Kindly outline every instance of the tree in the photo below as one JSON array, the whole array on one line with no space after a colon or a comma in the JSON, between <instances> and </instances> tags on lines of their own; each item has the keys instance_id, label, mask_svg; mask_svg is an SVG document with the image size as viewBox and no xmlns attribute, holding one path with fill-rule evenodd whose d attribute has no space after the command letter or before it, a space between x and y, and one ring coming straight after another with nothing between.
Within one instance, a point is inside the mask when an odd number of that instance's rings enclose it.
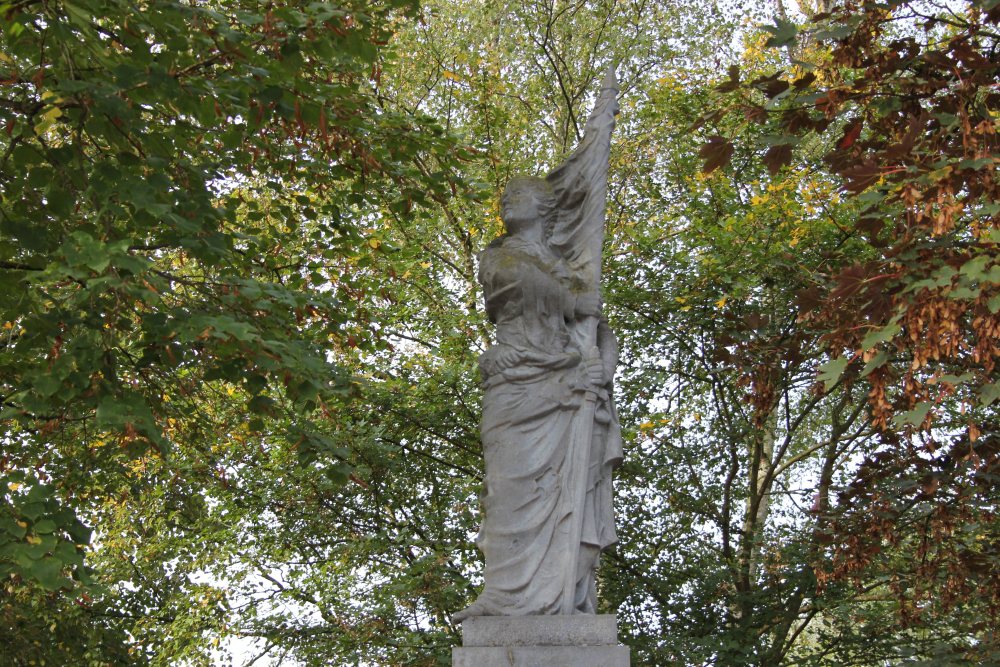
<instances>
[{"instance_id":1,"label":"tree","mask_svg":"<svg viewBox=\"0 0 1000 667\"><path fill-rule=\"evenodd\" d=\"M0 468L0 572L4 577L4 623L22 637L26 623L39 629L15 659L57 662L99 648L101 619L73 645L40 637L70 637L63 629L82 617L73 604L102 615L83 556L90 551L90 527L98 526L100 551L141 569L143 552L156 548L157 585L103 562L97 579L113 597L127 581L141 592L119 612L129 621L155 615L158 626L148 637L126 622L124 626L139 642L131 660L157 652L177 658L205 655L202 623L188 605L193 595L211 602L213 586L194 583L186 527L209 516L214 486L227 484L226 472L251 461L250 437L263 452L279 452L290 468L321 467L335 483L348 479L350 453L322 433L340 405L357 389L349 373L328 358L331 345L374 350L379 338L358 309L358 293L371 283L365 267L380 245L368 228L379 205L406 207L425 196L446 191L446 182L424 178L414 160L436 154L444 171L452 169L453 144L429 117L380 108L368 81L377 78L379 57L397 22L412 16L416 5L405 0L370 3L193 4L163 3L141 6L114 1L16 4L5 7L1 70L4 81L0 221L0 322L3 328L0 375L4 445ZM45 631L36 612L48 605L58 622ZM160 603L183 590L186 602L173 612Z\"/></svg>"},{"instance_id":2,"label":"tree","mask_svg":"<svg viewBox=\"0 0 1000 667\"><path fill-rule=\"evenodd\" d=\"M929 3L894 2L883 4L860 1L815 16L803 31L782 20L771 27L769 45L792 49L794 69L743 82L737 69L723 88L736 91L741 112L762 125L774 144L763 156L773 174L796 159L790 147L798 144L805 153L822 141L824 167L837 177L853 213L841 233L843 245L826 256L799 297L798 319L803 329L820 336L830 358L819 368L823 394L867 394L865 418L878 434L838 493L818 499L815 509L818 535L831 546L813 555L820 589L849 582L860 591L879 591L908 628L925 632L924 640L909 645L910 654L962 664L996 660L996 635L988 629L997 612L997 524L994 509L997 457L994 371L998 352L998 313L996 132L990 108L995 104L997 25L1000 14L994 3L970 3L942 8ZM732 145L721 137L704 149L713 167L723 163Z\"/></svg>"}]
</instances>

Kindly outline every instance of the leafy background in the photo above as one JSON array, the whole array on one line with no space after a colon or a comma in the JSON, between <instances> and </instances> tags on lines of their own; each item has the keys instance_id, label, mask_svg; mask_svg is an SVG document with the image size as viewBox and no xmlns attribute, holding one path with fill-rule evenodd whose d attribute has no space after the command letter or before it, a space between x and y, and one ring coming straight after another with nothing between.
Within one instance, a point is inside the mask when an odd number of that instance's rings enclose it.
<instances>
[{"instance_id":1,"label":"leafy background","mask_svg":"<svg viewBox=\"0 0 1000 667\"><path fill-rule=\"evenodd\" d=\"M482 581L474 545L481 475L476 358L491 340L475 275L477 252L502 232L498 193L515 173L544 174L573 149L608 63L618 64L622 111L614 136L604 272L606 311L623 344L617 396L626 438L626 460L616 477L620 543L602 562L599 594L637 665L987 664L997 658L998 572L996 385L997 340L996 3L874 3L468 2L225 3L21 2L2 6L0 173L0 415L5 433L0 456L0 660L7 664L317 664L447 665L460 633L448 616L465 605Z\"/></svg>"}]
</instances>

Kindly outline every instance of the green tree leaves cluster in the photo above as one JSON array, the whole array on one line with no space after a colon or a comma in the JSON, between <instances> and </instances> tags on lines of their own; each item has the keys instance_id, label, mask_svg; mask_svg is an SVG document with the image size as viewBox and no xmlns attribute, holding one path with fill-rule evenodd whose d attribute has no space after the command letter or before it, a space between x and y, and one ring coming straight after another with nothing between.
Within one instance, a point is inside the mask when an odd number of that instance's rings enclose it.
<instances>
[{"instance_id":1,"label":"green tree leaves cluster","mask_svg":"<svg viewBox=\"0 0 1000 667\"><path fill-rule=\"evenodd\" d=\"M313 465L346 480L349 453L324 434L338 404L356 389L347 371L331 361L330 347L374 349L378 336L359 310L358 278L379 248L370 226L382 205L405 206L447 186L423 178L414 160L435 153L448 171L454 145L428 117L383 107L371 87L395 22L413 15L415 4L404 0L373 3L198 4L167 2L143 6L113 1L14 4L3 6L0 171L0 398L5 453L0 463L0 561L4 606L21 622L33 615L23 600L63 599L46 591L75 590L88 580L80 558L89 541L85 524L98 527L104 580L117 596L138 589L135 605L120 601L139 656L148 650L180 657L204 631L179 628L200 588L187 576L206 564L197 548L170 542L207 536L191 529L210 514L212 485L225 485L227 471L247 463L249 438L264 451L276 450L289 467ZM184 639L173 650L161 627L128 624L149 614L178 628ZM153 548L150 565L163 579L145 579L143 551ZM235 526L227 526L226 544L235 544Z\"/></svg>"}]
</instances>

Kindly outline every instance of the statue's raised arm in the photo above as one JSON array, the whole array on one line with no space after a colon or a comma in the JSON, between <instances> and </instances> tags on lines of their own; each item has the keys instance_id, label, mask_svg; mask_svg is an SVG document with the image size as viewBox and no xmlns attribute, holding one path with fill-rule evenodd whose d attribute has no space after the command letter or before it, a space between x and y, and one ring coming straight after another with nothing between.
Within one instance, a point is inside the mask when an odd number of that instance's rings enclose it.
<instances>
[{"instance_id":1,"label":"statue's raised arm","mask_svg":"<svg viewBox=\"0 0 1000 667\"><path fill-rule=\"evenodd\" d=\"M557 197L558 203L550 232L549 242L566 260L571 270L594 292L599 289L607 191L607 181L610 152L610 139L618 109L617 96L619 89L613 65L604 79L598 99L585 127L584 136L580 144L567 160L546 177Z\"/></svg>"}]
</instances>

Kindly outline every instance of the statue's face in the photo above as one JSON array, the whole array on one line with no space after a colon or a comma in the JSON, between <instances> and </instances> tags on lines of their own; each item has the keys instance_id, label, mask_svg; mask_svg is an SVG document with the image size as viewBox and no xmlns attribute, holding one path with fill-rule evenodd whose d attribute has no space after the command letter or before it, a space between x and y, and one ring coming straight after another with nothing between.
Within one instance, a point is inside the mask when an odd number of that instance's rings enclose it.
<instances>
[{"instance_id":1,"label":"statue's face","mask_svg":"<svg viewBox=\"0 0 1000 667\"><path fill-rule=\"evenodd\" d=\"M540 211L540 195L534 188L522 187L506 188L501 200L501 216L509 233L515 233L527 227L539 224L541 220Z\"/></svg>"}]
</instances>

